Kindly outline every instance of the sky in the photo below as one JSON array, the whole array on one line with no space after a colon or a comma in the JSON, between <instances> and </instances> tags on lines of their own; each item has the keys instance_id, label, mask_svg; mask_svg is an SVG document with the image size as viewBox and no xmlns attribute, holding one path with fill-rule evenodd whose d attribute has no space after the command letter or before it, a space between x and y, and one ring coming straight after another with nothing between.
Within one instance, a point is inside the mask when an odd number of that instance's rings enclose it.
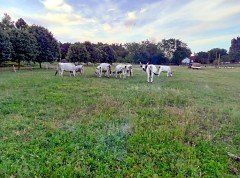
<instances>
[{"instance_id":1,"label":"sky","mask_svg":"<svg viewBox=\"0 0 240 178\"><path fill-rule=\"evenodd\" d=\"M229 50L231 39L240 36L240 0L0 0L0 16L6 13L10 15L13 21L17 21L17 19L22 18L30 25L34 24L43 26L50 30L58 41L71 43L89 41L93 42L114 43L141 42L147 39L154 42L159 42L163 39L175 38L187 43L192 52L207 51L213 48L224 48Z\"/></svg>"}]
</instances>

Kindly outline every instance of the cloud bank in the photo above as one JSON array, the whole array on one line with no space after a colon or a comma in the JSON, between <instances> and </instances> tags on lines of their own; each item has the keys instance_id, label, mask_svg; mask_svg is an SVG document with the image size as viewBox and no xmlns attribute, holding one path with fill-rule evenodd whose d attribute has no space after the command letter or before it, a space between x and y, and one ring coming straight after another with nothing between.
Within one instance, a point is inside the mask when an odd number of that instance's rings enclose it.
<instances>
[{"instance_id":1,"label":"cloud bank","mask_svg":"<svg viewBox=\"0 0 240 178\"><path fill-rule=\"evenodd\" d=\"M184 0L180 1L176 0L136 0L130 1L124 0L120 1L112 0L105 0L101 1L93 0L86 1L66 0L45 0L33 1L27 0L20 2L16 0L12 0L8 2L0 0L0 14L7 13L15 20L19 18L25 19L28 23L41 25L47 27L54 34L56 38L62 42L74 42L79 41L106 42L110 43L115 42L125 43L126 42L139 42L148 39L154 39L154 41L160 41L164 38L176 38L186 42L193 52L204 51L217 47L229 49L231 38L239 36L240 28L240 0L216 0L212 1L204 0Z\"/></svg>"}]
</instances>

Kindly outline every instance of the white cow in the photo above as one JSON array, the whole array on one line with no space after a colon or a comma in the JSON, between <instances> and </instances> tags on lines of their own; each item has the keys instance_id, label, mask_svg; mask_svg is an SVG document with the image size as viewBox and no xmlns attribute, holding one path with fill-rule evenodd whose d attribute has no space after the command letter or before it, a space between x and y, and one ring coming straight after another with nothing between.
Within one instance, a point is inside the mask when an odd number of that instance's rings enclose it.
<instances>
[{"instance_id":1,"label":"white cow","mask_svg":"<svg viewBox=\"0 0 240 178\"><path fill-rule=\"evenodd\" d=\"M116 79L119 74L120 78L125 78L127 69L127 65L122 64L118 64L115 68L115 72L114 70L113 74L114 72Z\"/></svg>"},{"instance_id":2,"label":"white cow","mask_svg":"<svg viewBox=\"0 0 240 178\"><path fill-rule=\"evenodd\" d=\"M144 71L147 73L147 81L152 83L153 81L153 75L160 75L158 74L159 72L159 67L158 69L155 65L151 64L148 64L148 63L145 65L140 63L140 66L143 70Z\"/></svg>"},{"instance_id":3,"label":"white cow","mask_svg":"<svg viewBox=\"0 0 240 178\"><path fill-rule=\"evenodd\" d=\"M126 70L127 76L130 76L130 78L133 74L133 66L131 64L127 64L126 66Z\"/></svg>"},{"instance_id":4,"label":"white cow","mask_svg":"<svg viewBox=\"0 0 240 178\"><path fill-rule=\"evenodd\" d=\"M78 71L79 72L81 76L84 72L84 66L82 65L78 65L76 66L75 67L76 75ZM73 73L72 70L71 72L70 70L70 77Z\"/></svg>"},{"instance_id":5,"label":"white cow","mask_svg":"<svg viewBox=\"0 0 240 178\"><path fill-rule=\"evenodd\" d=\"M161 72L165 71L167 72L167 76L172 76L171 68L168 66L160 66L158 67L152 64L148 64L148 62L146 65L142 65L140 62L140 66L147 74L147 81L152 83L153 81L153 76L155 75L160 76Z\"/></svg>"},{"instance_id":6,"label":"white cow","mask_svg":"<svg viewBox=\"0 0 240 178\"><path fill-rule=\"evenodd\" d=\"M172 73L170 66L166 66L160 65L159 68L159 74L160 76L161 72L167 72L167 76L170 77L172 77L173 74Z\"/></svg>"},{"instance_id":7,"label":"white cow","mask_svg":"<svg viewBox=\"0 0 240 178\"><path fill-rule=\"evenodd\" d=\"M58 63L57 70L55 74L55 76L58 72L60 76L63 76L63 72L66 71L72 72L75 77L76 73L76 68L75 64L71 63ZM70 75L71 77L71 72Z\"/></svg>"},{"instance_id":8,"label":"white cow","mask_svg":"<svg viewBox=\"0 0 240 178\"><path fill-rule=\"evenodd\" d=\"M75 68L76 72L80 72L78 73L82 74L84 73L84 66L82 65L79 65L75 66Z\"/></svg>"},{"instance_id":9,"label":"white cow","mask_svg":"<svg viewBox=\"0 0 240 178\"><path fill-rule=\"evenodd\" d=\"M99 77L101 77L103 72L104 74L105 72L105 76L106 74L108 78L109 77L111 73L111 65L108 63L101 63L96 69L95 74Z\"/></svg>"}]
</instances>

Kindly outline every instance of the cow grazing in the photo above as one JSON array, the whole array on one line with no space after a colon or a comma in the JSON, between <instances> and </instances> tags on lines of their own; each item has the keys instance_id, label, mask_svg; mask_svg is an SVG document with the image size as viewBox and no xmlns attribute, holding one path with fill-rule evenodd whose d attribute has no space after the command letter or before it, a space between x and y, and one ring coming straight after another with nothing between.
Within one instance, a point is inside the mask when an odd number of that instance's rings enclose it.
<instances>
[{"instance_id":1,"label":"cow grazing","mask_svg":"<svg viewBox=\"0 0 240 178\"><path fill-rule=\"evenodd\" d=\"M72 72L73 76L77 75L76 74L76 68L75 64L71 63L58 63L57 69L55 74L55 76L58 72L60 76L63 76L63 72L65 71ZM71 77L71 72L70 75Z\"/></svg>"},{"instance_id":2,"label":"cow grazing","mask_svg":"<svg viewBox=\"0 0 240 178\"><path fill-rule=\"evenodd\" d=\"M160 77L161 72L167 72L167 76L170 77L172 77L173 74L172 73L170 66L166 66L160 65L159 68L159 73L158 73Z\"/></svg>"},{"instance_id":3,"label":"cow grazing","mask_svg":"<svg viewBox=\"0 0 240 178\"><path fill-rule=\"evenodd\" d=\"M84 72L84 66L82 65L78 65L76 66L75 67L76 73L79 72L81 74L85 73Z\"/></svg>"},{"instance_id":4,"label":"cow grazing","mask_svg":"<svg viewBox=\"0 0 240 178\"><path fill-rule=\"evenodd\" d=\"M131 64L127 64L126 67L126 72L127 76L130 76L130 78L133 74L133 66Z\"/></svg>"},{"instance_id":5,"label":"cow grazing","mask_svg":"<svg viewBox=\"0 0 240 178\"><path fill-rule=\"evenodd\" d=\"M115 68L115 71L112 73L114 73L116 78L118 77L118 74L120 78L125 78L126 77L127 65L122 64L118 64Z\"/></svg>"},{"instance_id":6,"label":"cow grazing","mask_svg":"<svg viewBox=\"0 0 240 178\"><path fill-rule=\"evenodd\" d=\"M80 75L82 75L84 72L84 66L82 65L79 65L75 66L76 75L79 71ZM73 71L70 71L70 77L73 73Z\"/></svg>"},{"instance_id":7,"label":"cow grazing","mask_svg":"<svg viewBox=\"0 0 240 178\"><path fill-rule=\"evenodd\" d=\"M109 77L111 74L111 65L107 63L102 63L97 67L96 68L95 74L99 77L103 76L102 75L102 73L105 73L105 76Z\"/></svg>"}]
</instances>

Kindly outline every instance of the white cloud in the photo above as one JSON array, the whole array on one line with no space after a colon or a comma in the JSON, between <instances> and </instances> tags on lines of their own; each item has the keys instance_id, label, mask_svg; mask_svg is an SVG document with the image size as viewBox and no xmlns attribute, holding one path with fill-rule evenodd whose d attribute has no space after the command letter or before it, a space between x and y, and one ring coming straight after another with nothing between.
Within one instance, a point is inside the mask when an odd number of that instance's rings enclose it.
<instances>
[{"instance_id":1,"label":"white cloud","mask_svg":"<svg viewBox=\"0 0 240 178\"><path fill-rule=\"evenodd\" d=\"M53 11L65 12L69 13L73 11L73 10L72 6L71 6L65 2L63 1L65 0L41 0L43 1L39 1L44 5L46 9Z\"/></svg>"},{"instance_id":2,"label":"white cloud","mask_svg":"<svg viewBox=\"0 0 240 178\"><path fill-rule=\"evenodd\" d=\"M181 1L175 0L170 0L158 1L154 3L141 4L136 8L122 7L124 1L105 0L100 2L96 0L96 6L91 6L86 2L83 4L71 4L66 0L39 0L44 7L37 13L24 10L15 7L3 8L1 7L0 12L4 13L7 12L14 20L21 17L27 21L47 27L56 35L58 39L63 41L70 40L71 42L79 40L83 41L87 40L95 42L97 41L108 42L138 42L147 39L153 39L160 42L163 38L177 38L188 43L189 47L196 51L216 46L220 40L219 45L229 45L230 40L240 31L240 13L240 0L216 0L212 1L204 0L185 0Z\"/></svg>"},{"instance_id":3,"label":"white cloud","mask_svg":"<svg viewBox=\"0 0 240 178\"><path fill-rule=\"evenodd\" d=\"M113 8L111 8L107 10L108 12L115 11L117 9Z\"/></svg>"},{"instance_id":4,"label":"white cloud","mask_svg":"<svg viewBox=\"0 0 240 178\"><path fill-rule=\"evenodd\" d=\"M124 24L127 28L129 28L135 25L137 20L136 11L131 11L133 12L128 12L126 16L127 16L126 20Z\"/></svg>"},{"instance_id":5,"label":"white cloud","mask_svg":"<svg viewBox=\"0 0 240 178\"><path fill-rule=\"evenodd\" d=\"M133 20L136 19L136 11L131 11L133 12L129 12L128 11L127 16L129 20Z\"/></svg>"},{"instance_id":6,"label":"white cloud","mask_svg":"<svg viewBox=\"0 0 240 178\"><path fill-rule=\"evenodd\" d=\"M44 15L36 15L35 18L37 19L41 19L45 22L57 25L63 25L68 26L77 25L81 25L86 24L93 23L97 22L93 19L88 19L84 18L79 15L75 14L74 14L56 13L47 13L47 14L43 16Z\"/></svg>"}]
</instances>

